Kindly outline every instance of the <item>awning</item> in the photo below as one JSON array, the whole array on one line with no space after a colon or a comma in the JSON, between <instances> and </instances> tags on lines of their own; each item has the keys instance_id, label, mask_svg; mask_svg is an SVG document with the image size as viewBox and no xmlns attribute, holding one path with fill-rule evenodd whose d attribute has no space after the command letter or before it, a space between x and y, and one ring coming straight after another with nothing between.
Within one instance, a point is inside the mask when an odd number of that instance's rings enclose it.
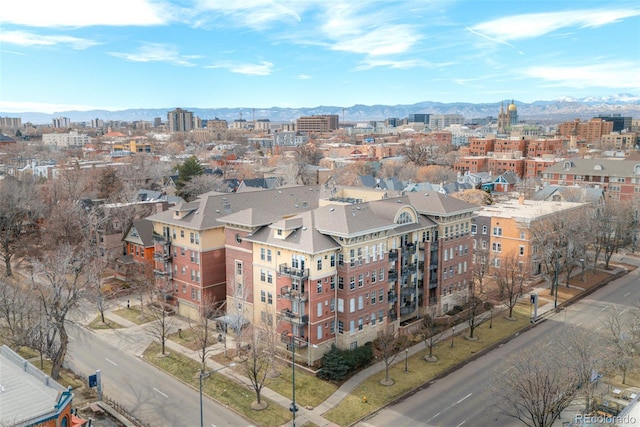
<instances>
[{"instance_id":1,"label":"awning","mask_svg":"<svg viewBox=\"0 0 640 427\"><path fill-rule=\"evenodd\" d=\"M250 324L249 320L244 317L240 315L230 314L232 315L227 315L218 317L214 320L223 323L235 330L241 329L243 327Z\"/></svg>"}]
</instances>

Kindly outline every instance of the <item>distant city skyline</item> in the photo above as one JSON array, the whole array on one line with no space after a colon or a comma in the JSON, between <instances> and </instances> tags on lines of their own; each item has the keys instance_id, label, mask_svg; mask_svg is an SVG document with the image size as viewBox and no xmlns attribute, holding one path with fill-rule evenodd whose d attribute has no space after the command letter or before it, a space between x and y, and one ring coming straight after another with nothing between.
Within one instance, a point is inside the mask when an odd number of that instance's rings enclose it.
<instances>
[{"instance_id":1,"label":"distant city skyline","mask_svg":"<svg viewBox=\"0 0 640 427\"><path fill-rule=\"evenodd\" d=\"M119 109L165 107L210 108L247 108L337 106L411 104L424 101L476 103L515 99L525 102L572 97L603 97L619 93L640 94L640 6L634 1L542 1L538 2L488 1L435 1L311 0L290 2L263 0L224 1L200 0L175 1L115 0L103 5L79 0L48 2L25 0L6 3L0 10L0 111L9 112Z\"/></svg>"}]
</instances>

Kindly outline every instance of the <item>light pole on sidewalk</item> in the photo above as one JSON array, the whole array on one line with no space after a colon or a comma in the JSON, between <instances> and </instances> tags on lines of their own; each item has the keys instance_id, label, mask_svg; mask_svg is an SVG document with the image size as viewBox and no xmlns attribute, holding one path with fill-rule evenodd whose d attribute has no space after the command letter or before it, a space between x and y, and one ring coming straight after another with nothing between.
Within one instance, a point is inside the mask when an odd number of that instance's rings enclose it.
<instances>
[{"instance_id":1,"label":"light pole on sidewalk","mask_svg":"<svg viewBox=\"0 0 640 427\"><path fill-rule=\"evenodd\" d=\"M452 326L451 343L451 348L455 347L454 346L454 340L455 330L455 326Z\"/></svg>"},{"instance_id":2,"label":"light pole on sidewalk","mask_svg":"<svg viewBox=\"0 0 640 427\"><path fill-rule=\"evenodd\" d=\"M199 386L200 408L200 427L204 427L203 414L203 389L202 380L209 377L214 373L222 370L226 368L235 366L235 363L231 363L231 364L223 366L217 369L211 371L203 372L201 371L199 375Z\"/></svg>"},{"instance_id":3,"label":"light pole on sidewalk","mask_svg":"<svg viewBox=\"0 0 640 427\"><path fill-rule=\"evenodd\" d=\"M408 372L408 348L406 348L405 351L405 370L403 371Z\"/></svg>"}]
</instances>

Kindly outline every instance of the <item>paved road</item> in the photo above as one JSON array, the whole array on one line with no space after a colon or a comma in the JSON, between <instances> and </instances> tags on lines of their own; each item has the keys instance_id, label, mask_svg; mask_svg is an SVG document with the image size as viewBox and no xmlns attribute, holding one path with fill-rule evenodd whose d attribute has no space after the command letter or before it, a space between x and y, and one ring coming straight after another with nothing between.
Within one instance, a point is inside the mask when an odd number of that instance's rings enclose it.
<instances>
[{"instance_id":1,"label":"paved road","mask_svg":"<svg viewBox=\"0 0 640 427\"><path fill-rule=\"evenodd\" d=\"M95 335L95 333L79 326L71 326L69 331L71 338L67 363L75 371L87 376L97 369L101 370L104 393L125 406L135 416L152 426L200 426L199 392L165 374L143 361L112 346ZM211 400L204 398L204 414L205 426L226 426L241 427L251 425L245 419Z\"/></svg>"},{"instance_id":2,"label":"paved road","mask_svg":"<svg viewBox=\"0 0 640 427\"><path fill-rule=\"evenodd\" d=\"M603 321L614 304L622 310L638 305L640 301L640 282L638 274L640 270L636 270L602 288L580 302L553 316L548 320L486 355L476 360L410 397L377 413L357 425L361 427L371 426L382 427L388 426L397 427L429 426L438 427L507 426L517 426L523 424L495 412L492 397L487 385L491 383L497 372L505 368L501 364L510 353L520 351L534 351L553 344L549 337L551 333L569 323L595 330L603 327Z\"/></svg>"}]
</instances>

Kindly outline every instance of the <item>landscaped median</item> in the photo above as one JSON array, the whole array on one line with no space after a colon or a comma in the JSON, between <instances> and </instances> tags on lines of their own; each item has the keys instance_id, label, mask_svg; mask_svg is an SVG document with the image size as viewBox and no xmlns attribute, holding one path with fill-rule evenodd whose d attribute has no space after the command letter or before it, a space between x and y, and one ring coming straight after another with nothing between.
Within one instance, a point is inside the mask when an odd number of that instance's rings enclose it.
<instances>
[{"instance_id":1,"label":"landscaped median","mask_svg":"<svg viewBox=\"0 0 640 427\"><path fill-rule=\"evenodd\" d=\"M395 383L391 386L383 386L380 382L385 376L384 370L374 375L358 386L337 405L321 416L341 426L346 426L350 425L418 387L458 364L468 359L480 351L506 338L530 323L527 305L517 305L514 313L516 320L508 320L503 317L496 317L491 323L485 322L475 330L474 335L479 338L474 341L463 338L469 331L455 337L451 349L451 339L445 339L439 343L432 353L439 358L437 362L426 362L423 357L428 354L428 349L419 352L408 358L408 372L404 371L404 357L398 356L395 365L390 368L390 377Z\"/></svg>"},{"instance_id":2,"label":"landscaped median","mask_svg":"<svg viewBox=\"0 0 640 427\"><path fill-rule=\"evenodd\" d=\"M267 427L283 425L291 419L291 414L287 409L267 399L263 398L269 404L265 410L256 411L251 409L251 404L255 399L255 393L246 387L237 383L218 372L203 381L203 393L232 409L258 425ZM160 344L153 342L145 351L143 355L145 360L189 385L195 388L199 388L199 379L197 375L200 369L200 364L196 361L175 352L170 354L166 357L156 357L160 352Z\"/></svg>"}]
</instances>

